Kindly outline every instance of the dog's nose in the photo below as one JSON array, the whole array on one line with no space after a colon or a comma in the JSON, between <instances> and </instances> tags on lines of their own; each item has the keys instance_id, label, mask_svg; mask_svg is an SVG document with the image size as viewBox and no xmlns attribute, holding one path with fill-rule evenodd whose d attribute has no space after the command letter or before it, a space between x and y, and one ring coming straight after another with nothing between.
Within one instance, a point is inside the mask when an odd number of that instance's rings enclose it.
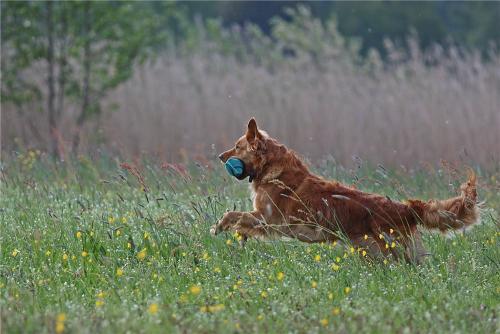
<instances>
[{"instance_id":1,"label":"dog's nose","mask_svg":"<svg viewBox=\"0 0 500 334\"><path fill-rule=\"evenodd\" d=\"M218 158L222 161L224 161L224 158L223 153L219 155Z\"/></svg>"}]
</instances>

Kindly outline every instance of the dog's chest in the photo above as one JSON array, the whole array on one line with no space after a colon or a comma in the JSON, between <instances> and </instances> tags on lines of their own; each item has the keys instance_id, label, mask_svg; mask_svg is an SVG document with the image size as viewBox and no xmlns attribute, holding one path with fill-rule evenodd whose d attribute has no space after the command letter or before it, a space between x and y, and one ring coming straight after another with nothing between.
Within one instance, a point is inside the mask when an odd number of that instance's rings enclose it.
<instances>
[{"instance_id":1,"label":"dog's chest","mask_svg":"<svg viewBox=\"0 0 500 334\"><path fill-rule=\"evenodd\" d=\"M263 188L256 189L256 187L251 183L249 188L254 210L259 212L264 215L268 219L269 219L276 215L280 210L276 207L276 203L273 202L272 195L267 191Z\"/></svg>"}]
</instances>

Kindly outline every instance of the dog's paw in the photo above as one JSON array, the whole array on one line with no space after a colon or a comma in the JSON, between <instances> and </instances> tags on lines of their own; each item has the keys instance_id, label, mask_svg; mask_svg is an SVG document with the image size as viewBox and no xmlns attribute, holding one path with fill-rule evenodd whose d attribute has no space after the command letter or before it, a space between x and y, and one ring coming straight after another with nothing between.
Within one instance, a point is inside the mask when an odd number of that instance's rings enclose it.
<instances>
[{"instance_id":1,"label":"dog's paw","mask_svg":"<svg viewBox=\"0 0 500 334\"><path fill-rule=\"evenodd\" d=\"M218 233L218 223L213 225L212 225L210 229L210 233L212 236L216 236Z\"/></svg>"},{"instance_id":2,"label":"dog's paw","mask_svg":"<svg viewBox=\"0 0 500 334\"><path fill-rule=\"evenodd\" d=\"M211 227L210 232L214 236L220 233L221 232L226 231L234 227L237 223L241 217L242 213L233 211L231 212L226 212L223 216L216 224Z\"/></svg>"}]
</instances>

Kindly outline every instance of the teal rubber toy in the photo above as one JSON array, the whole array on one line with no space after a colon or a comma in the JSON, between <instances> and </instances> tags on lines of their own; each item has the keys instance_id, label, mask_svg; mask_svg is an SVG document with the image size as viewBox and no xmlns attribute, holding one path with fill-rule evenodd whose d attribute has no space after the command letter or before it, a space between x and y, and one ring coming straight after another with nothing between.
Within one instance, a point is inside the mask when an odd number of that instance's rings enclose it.
<instances>
[{"instance_id":1,"label":"teal rubber toy","mask_svg":"<svg viewBox=\"0 0 500 334\"><path fill-rule=\"evenodd\" d=\"M241 177L244 173L244 165L243 161L237 158L233 157L231 157L226 161L225 166L226 169L229 174L237 178Z\"/></svg>"}]
</instances>

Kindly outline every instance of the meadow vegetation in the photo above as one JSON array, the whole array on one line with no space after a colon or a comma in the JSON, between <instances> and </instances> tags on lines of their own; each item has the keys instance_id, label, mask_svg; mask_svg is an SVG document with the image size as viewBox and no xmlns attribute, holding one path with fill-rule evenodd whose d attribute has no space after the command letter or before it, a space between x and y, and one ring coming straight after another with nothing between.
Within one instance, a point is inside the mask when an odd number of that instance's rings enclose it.
<instances>
[{"instance_id":1,"label":"meadow vegetation","mask_svg":"<svg viewBox=\"0 0 500 334\"><path fill-rule=\"evenodd\" d=\"M347 244L308 244L290 240L250 241L241 249L236 235L210 236L209 229L227 209L248 210L251 206L246 182L238 182L228 176L218 163L167 164L152 158L126 163L99 154L55 163L46 154L35 151L24 151L3 161L0 188L0 290L1 328L7 333L36 333L195 332L204 333L275 332L464 333L493 333L498 331L500 281L498 273L500 232L498 224L500 170L479 170L479 197L483 201L482 224L464 233L459 232L447 238L439 234L425 233L425 244L432 254L422 266L392 261L372 262L363 257L363 253ZM322 175L356 185L364 190L382 193L396 200L410 197L445 198L455 193L464 176L450 164L435 168L429 166L410 170L369 166L360 162L353 170L344 168L328 158L312 167Z\"/></svg>"}]
</instances>

